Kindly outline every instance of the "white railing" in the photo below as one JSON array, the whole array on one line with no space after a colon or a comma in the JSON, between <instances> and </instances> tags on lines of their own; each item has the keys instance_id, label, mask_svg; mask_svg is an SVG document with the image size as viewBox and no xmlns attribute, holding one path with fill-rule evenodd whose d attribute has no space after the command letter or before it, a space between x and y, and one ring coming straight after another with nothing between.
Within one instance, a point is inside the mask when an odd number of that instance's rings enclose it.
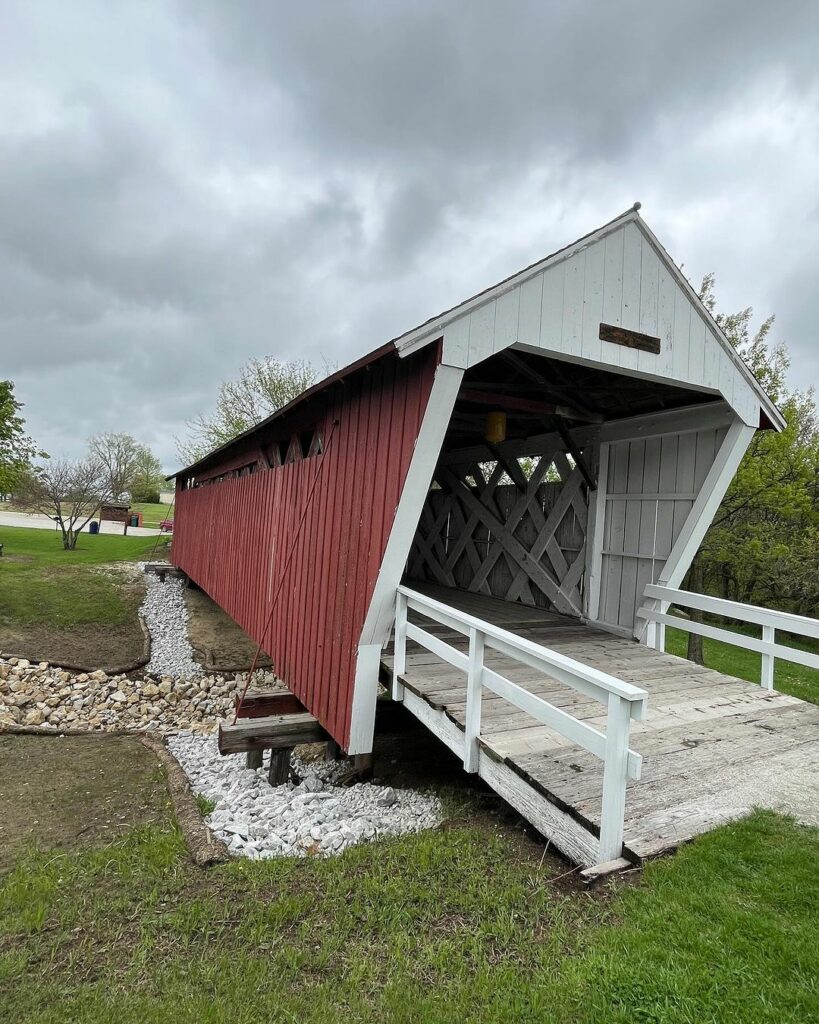
<instances>
[{"instance_id":1,"label":"white railing","mask_svg":"<svg viewBox=\"0 0 819 1024\"><path fill-rule=\"evenodd\" d=\"M604 761L599 857L601 863L618 858L622 851L626 786L629 778L640 778L642 756L629 748L630 719L645 720L647 697L646 691L403 586L397 592L393 677L393 698L403 700L404 688L400 678L406 673L406 640L414 641L442 660L466 673L466 697L464 769L476 773L480 768L481 700L484 687ZM486 666L484 659L487 647L598 701L607 708L607 725L605 734ZM468 653L463 652L407 619L410 609L469 638Z\"/></svg>"},{"instance_id":2,"label":"white railing","mask_svg":"<svg viewBox=\"0 0 819 1024\"><path fill-rule=\"evenodd\" d=\"M819 640L819 620L666 587L659 584L648 584L643 594L650 603L637 610L637 617L655 625L648 638L649 644L663 651L665 646L665 626L670 625L705 637L722 641L761 654L761 685L768 689L773 689L776 658L819 670L819 655L804 651L776 642L776 630ZM693 609L714 614L749 624L761 626L762 638L758 639L724 628L670 614L667 610L670 604L683 608Z\"/></svg>"}]
</instances>

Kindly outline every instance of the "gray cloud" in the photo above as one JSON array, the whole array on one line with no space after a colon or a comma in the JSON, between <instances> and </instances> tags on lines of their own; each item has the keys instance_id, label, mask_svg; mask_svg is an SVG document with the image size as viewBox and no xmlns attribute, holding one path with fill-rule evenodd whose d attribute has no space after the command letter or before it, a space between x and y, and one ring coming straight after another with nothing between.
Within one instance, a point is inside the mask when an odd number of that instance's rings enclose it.
<instances>
[{"instance_id":1,"label":"gray cloud","mask_svg":"<svg viewBox=\"0 0 819 1024\"><path fill-rule=\"evenodd\" d=\"M76 454L92 431L127 428L154 445L170 469L185 419L210 406L220 382L252 355L304 356L343 363L586 231L641 198L646 218L693 280L715 270L721 306L777 313L778 333L792 345L794 382L819 381L819 360L812 315L819 250L816 182L819 178L819 84L815 56L819 35L816 4L708 3L334 3L316 4L184 2L145 3L21 4L6 20L0 44L0 375L15 378L32 433L54 454Z\"/></svg>"}]
</instances>

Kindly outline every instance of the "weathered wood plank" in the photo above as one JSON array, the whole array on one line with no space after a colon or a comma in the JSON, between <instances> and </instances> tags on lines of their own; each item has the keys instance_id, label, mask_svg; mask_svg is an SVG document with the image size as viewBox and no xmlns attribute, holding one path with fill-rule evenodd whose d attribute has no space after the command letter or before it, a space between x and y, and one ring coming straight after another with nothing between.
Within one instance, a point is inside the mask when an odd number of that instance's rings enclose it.
<instances>
[{"instance_id":1,"label":"weathered wood plank","mask_svg":"<svg viewBox=\"0 0 819 1024\"><path fill-rule=\"evenodd\" d=\"M235 705L240 719L266 717L274 715L284 715L302 713L307 713L304 706L291 692L271 691L249 688L243 700L240 694L236 694Z\"/></svg>"},{"instance_id":2,"label":"weathered wood plank","mask_svg":"<svg viewBox=\"0 0 819 1024\"><path fill-rule=\"evenodd\" d=\"M659 354L661 343L658 337L600 322L599 328L599 339L631 349Z\"/></svg>"},{"instance_id":3,"label":"weathered wood plank","mask_svg":"<svg viewBox=\"0 0 819 1024\"><path fill-rule=\"evenodd\" d=\"M305 713L288 715L259 718L240 719L235 725L222 724L219 729L218 744L220 754L224 755L233 753L295 746L301 744L325 741L329 736L312 715Z\"/></svg>"}]
</instances>

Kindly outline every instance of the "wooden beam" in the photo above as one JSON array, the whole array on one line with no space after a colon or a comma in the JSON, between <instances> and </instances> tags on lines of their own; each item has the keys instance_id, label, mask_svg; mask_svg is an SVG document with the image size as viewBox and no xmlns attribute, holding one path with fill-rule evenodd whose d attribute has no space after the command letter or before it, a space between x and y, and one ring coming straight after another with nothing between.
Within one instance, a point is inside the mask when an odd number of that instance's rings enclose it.
<instances>
[{"instance_id":1,"label":"wooden beam","mask_svg":"<svg viewBox=\"0 0 819 1024\"><path fill-rule=\"evenodd\" d=\"M478 517L490 530L494 538L514 562L555 605L558 610L568 614L581 615L580 609L560 588L558 581L538 562L534 560L524 546L497 516L484 506L468 487L450 471L446 469L438 469L436 473L436 478L441 486L455 493L467 508L475 513Z\"/></svg>"},{"instance_id":2,"label":"wooden beam","mask_svg":"<svg viewBox=\"0 0 819 1024\"><path fill-rule=\"evenodd\" d=\"M282 747L282 748L271 750L268 777L269 784L272 786L284 785L289 779L291 763L291 758L293 751L293 747Z\"/></svg>"},{"instance_id":3,"label":"wooden beam","mask_svg":"<svg viewBox=\"0 0 819 1024\"><path fill-rule=\"evenodd\" d=\"M602 567L602 555L605 524L609 455L609 444L604 443L597 445L597 489L589 495L589 514L586 535L586 601L585 616L591 620L598 620Z\"/></svg>"},{"instance_id":4,"label":"wooden beam","mask_svg":"<svg viewBox=\"0 0 819 1024\"><path fill-rule=\"evenodd\" d=\"M501 354L504 361L518 372L530 379L540 387L552 392L554 385L538 371L516 353L510 350L506 350ZM604 419L602 415L593 412L575 399L575 395L572 395L573 408L582 414L582 418L592 423L602 423ZM557 385L562 390L567 390L572 386L567 383Z\"/></svg>"},{"instance_id":5,"label":"wooden beam","mask_svg":"<svg viewBox=\"0 0 819 1024\"><path fill-rule=\"evenodd\" d=\"M395 594L407 561L426 497L432 480L433 468L440 455L449 422L463 377L463 369L441 364L437 370L405 480L359 641L350 722L349 754L369 753L372 749L381 647L387 640L394 620Z\"/></svg>"},{"instance_id":6,"label":"wooden beam","mask_svg":"<svg viewBox=\"0 0 819 1024\"><path fill-rule=\"evenodd\" d=\"M672 548L657 582L662 586L678 588L709 527L743 457L755 433L755 428L736 420L729 429L700 489L698 497L693 504L680 533Z\"/></svg>"},{"instance_id":7,"label":"wooden beam","mask_svg":"<svg viewBox=\"0 0 819 1024\"><path fill-rule=\"evenodd\" d=\"M546 415L566 418L576 420L586 420L587 416L571 406L554 404L507 394L465 388L460 390L458 400L495 408L499 408L538 415ZM599 421L602 422L602 416Z\"/></svg>"},{"instance_id":8,"label":"wooden beam","mask_svg":"<svg viewBox=\"0 0 819 1024\"><path fill-rule=\"evenodd\" d=\"M219 753L223 755L257 750L287 748L301 744L326 741L329 735L313 716L307 713L239 720L235 725L222 724L219 729L218 742Z\"/></svg>"},{"instance_id":9,"label":"wooden beam","mask_svg":"<svg viewBox=\"0 0 819 1024\"><path fill-rule=\"evenodd\" d=\"M307 711L303 704L290 692L276 692L250 688L241 702L239 694L235 696L235 706L239 719L267 717L303 713Z\"/></svg>"},{"instance_id":10,"label":"wooden beam","mask_svg":"<svg viewBox=\"0 0 819 1024\"><path fill-rule=\"evenodd\" d=\"M559 419L555 417L553 422L558 433L566 446L583 478L590 490L595 490L597 485L596 482L580 449L575 443L569 431Z\"/></svg>"},{"instance_id":11,"label":"wooden beam","mask_svg":"<svg viewBox=\"0 0 819 1024\"><path fill-rule=\"evenodd\" d=\"M527 489L528 485L526 478L523 473L517 459L508 459L503 451L495 443L487 442L488 447L495 460L500 464L507 475L521 493L525 493Z\"/></svg>"},{"instance_id":12,"label":"wooden beam","mask_svg":"<svg viewBox=\"0 0 819 1024\"><path fill-rule=\"evenodd\" d=\"M562 443L555 429L520 439L510 439L497 445L508 457L537 456L554 451L555 447ZM466 464L476 461L483 462L492 461L493 457L486 442L443 452L439 460L440 464L448 466ZM583 447L597 439L602 427L595 425L577 427L573 432L576 443Z\"/></svg>"}]
</instances>

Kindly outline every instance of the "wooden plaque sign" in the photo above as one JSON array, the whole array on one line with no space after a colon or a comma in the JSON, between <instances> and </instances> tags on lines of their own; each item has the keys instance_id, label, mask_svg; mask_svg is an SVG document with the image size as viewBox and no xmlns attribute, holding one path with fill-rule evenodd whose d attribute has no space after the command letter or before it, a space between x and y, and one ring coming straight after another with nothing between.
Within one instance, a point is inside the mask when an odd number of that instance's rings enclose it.
<instances>
[{"instance_id":1,"label":"wooden plaque sign","mask_svg":"<svg viewBox=\"0 0 819 1024\"><path fill-rule=\"evenodd\" d=\"M599 339L605 341L638 350L659 354L660 350L660 338L600 322Z\"/></svg>"}]
</instances>

